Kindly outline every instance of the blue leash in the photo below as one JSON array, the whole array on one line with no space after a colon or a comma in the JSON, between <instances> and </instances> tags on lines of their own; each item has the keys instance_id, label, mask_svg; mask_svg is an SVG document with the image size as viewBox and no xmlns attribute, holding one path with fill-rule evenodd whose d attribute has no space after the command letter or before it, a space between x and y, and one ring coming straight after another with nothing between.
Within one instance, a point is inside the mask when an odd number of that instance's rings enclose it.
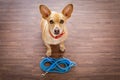
<instances>
[{"instance_id":1,"label":"blue leash","mask_svg":"<svg viewBox=\"0 0 120 80\"><path fill-rule=\"evenodd\" d=\"M72 60L70 60L66 58L57 58L45 57L45 59L44 57L40 63L40 68L47 73L44 74L44 75L49 72L61 73L65 73L69 71L70 71L71 68L76 65L76 63L71 61ZM49 66L44 64L49 63L50 65ZM63 67L59 65L64 65L64 67Z\"/></svg>"}]
</instances>

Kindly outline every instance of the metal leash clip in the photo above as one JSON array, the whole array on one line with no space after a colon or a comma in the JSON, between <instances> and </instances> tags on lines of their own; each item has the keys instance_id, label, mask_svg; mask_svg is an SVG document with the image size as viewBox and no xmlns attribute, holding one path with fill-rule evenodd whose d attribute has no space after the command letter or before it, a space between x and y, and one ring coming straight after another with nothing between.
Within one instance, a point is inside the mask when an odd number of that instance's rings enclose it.
<instances>
[{"instance_id":1,"label":"metal leash clip","mask_svg":"<svg viewBox=\"0 0 120 80\"><path fill-rule=\"evenodd\" d=\"M41 77L45 77L48 72L44 72L46 73L42 73L41 76Z\"/></svg>"}]
</instances>

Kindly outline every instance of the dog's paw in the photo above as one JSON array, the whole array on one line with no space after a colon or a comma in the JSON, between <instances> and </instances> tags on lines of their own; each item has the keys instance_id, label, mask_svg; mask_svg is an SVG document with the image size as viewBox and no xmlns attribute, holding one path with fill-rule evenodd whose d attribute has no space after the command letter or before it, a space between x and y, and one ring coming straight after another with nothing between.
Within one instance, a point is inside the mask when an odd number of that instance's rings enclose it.
<instances>
[{"instance_id":1,"label":"dog's paw","mask_svg":"<svg viewBox=\"0 0 120 80\"><path fill-rule=\"evenodd\" d=\"M46 54L47 57L50 57L51 55L51 51L47 51Z\"/></svg>"},{"instance_id":2,"label":"dog's paw","mask_svg":"<svg viewBox=\"0 0 120 80\"><path fill-rule=\"evenodd\" d=\"M62 52L65 52L65 47L60 47L60 51Z\"/></svg>"}]
</instances>

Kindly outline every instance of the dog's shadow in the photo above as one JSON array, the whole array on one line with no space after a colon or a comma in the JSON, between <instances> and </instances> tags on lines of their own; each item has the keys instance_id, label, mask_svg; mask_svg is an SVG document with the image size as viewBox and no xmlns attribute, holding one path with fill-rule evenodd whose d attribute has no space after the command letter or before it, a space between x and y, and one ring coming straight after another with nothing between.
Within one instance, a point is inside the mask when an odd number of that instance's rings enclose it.
<instances>
[{"instance_id":1,"label":"dog's shadow","mask_svg":"<svg viewBox=\"0 0 120 80\"><path fill-rule=\"evenodd\" d=\"M58 45L51 45L52 50L52 54L51 57L55 58L59 58L63 57L64 52L61 52L60 50L60 46Z\"/></svg>"}]
</instances>

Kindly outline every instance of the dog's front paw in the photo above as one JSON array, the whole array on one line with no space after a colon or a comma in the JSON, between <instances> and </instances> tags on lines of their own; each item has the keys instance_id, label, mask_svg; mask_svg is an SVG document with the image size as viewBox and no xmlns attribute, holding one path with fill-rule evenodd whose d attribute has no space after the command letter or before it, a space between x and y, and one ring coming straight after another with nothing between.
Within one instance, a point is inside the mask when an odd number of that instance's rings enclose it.
<instances>
[{"instance_id":1,"label":"dog's front paw","mask_svg":"<svg viewBox=\"0 0 120 80\"><path fill-rule=\"evenodd\" d=\"M62 52L65 52L65 47L60 47L60 51Z\"/></svg>"},{"instance_id":2,"label":"dog's front paw","mask_svg":"<svg viewBox=\"0 0 120 80\"><path fill-rule=\"evenodd\" d=\"M50 57L51 55L51 51L47 51L46 54L47 57Z\"/></svg>"}]
</instances>

